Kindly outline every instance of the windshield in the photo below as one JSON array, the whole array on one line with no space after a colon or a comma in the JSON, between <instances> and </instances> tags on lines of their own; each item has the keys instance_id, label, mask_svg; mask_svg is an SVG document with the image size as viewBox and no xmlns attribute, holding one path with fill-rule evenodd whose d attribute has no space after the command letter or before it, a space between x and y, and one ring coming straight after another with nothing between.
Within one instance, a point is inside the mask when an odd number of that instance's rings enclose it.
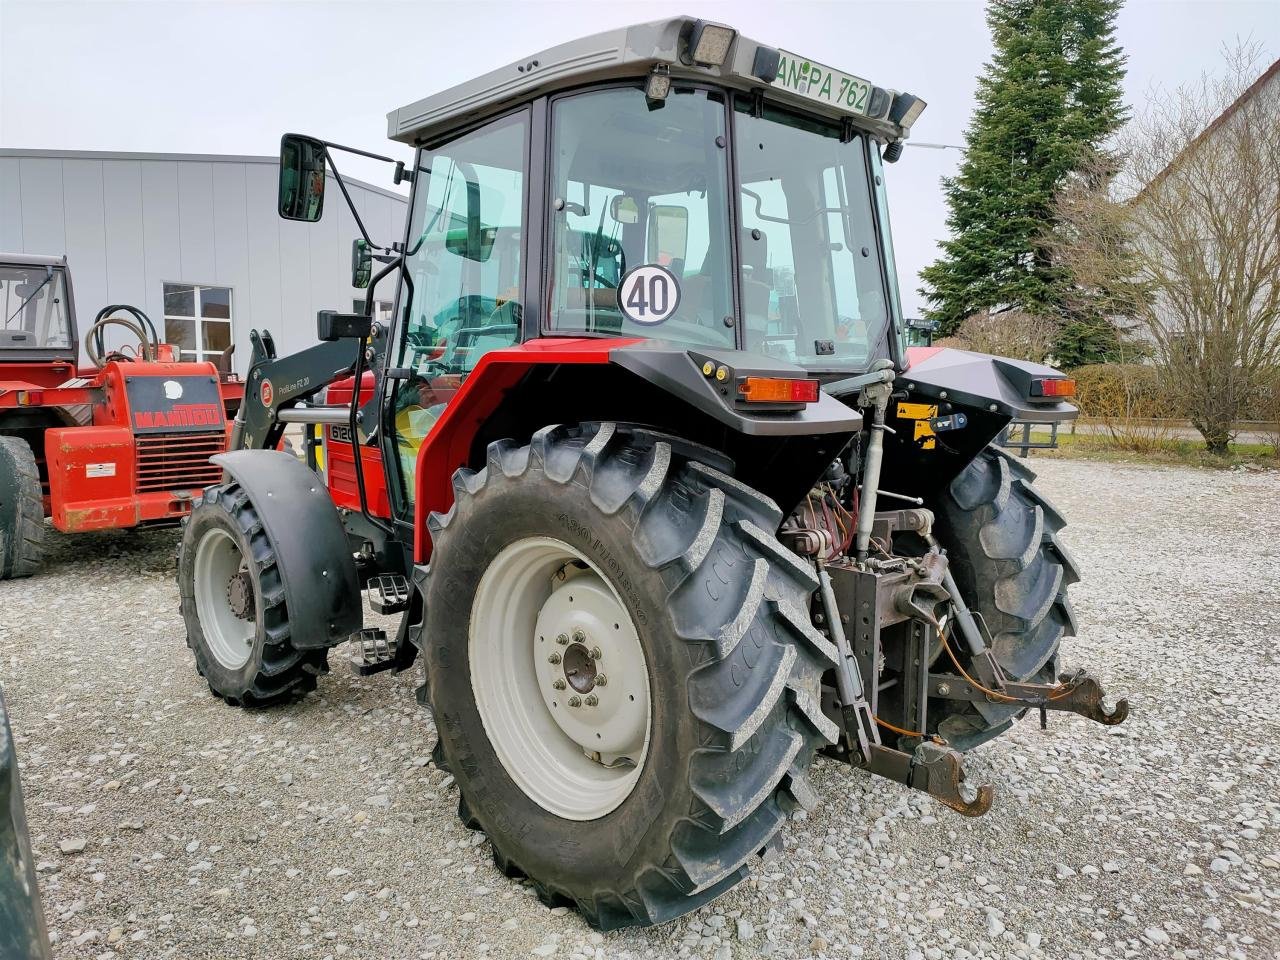
<instances>
[{"instance_id":1,"label":"windshield","mask_svg":"<svg viewBox=\"0 0 1280 960\"><path fill-rule=\"evenodd\" d=\"M42 266L0 265L0 350L25 349L71 349L72 345L63 271L57 268Z\"/></svg>"},{"instance_id":2,"label":"windshield","mask_svg":"<svg viewBox=\"0 0 1280 960\"><path fill-rule=\"evenodd\" d=\"M861 134L842 143L840 126L765 107L762 116L752 116L750 101L738 100L736 112L741 214L741 277L747 349L808 366L833 369L865 367L873 356L884 355L883 339L889 318L867 170L867 143Z\"/></svg>"}]
</instances>

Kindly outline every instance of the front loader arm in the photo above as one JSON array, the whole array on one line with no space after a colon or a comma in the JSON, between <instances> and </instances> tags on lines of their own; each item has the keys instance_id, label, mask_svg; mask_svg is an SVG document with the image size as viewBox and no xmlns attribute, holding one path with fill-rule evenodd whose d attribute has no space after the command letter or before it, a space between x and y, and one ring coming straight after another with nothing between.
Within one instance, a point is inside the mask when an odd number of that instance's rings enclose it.
<instances>
[{"instance_id":1,"label":"front loader arm","mask_svg":"<svg viewBox=\"0 0 1280 960\"><path fill-rule=\"evenodd\" d=\"M362 342L354 338L325 341L278 359L270 332L253 330L251 334L252 354L245 397L234 422L230 450L272 449L278 444L285 425L278 415L281 410L310 399L333 382L352 372Z\"/></svg>"}]
</instances>

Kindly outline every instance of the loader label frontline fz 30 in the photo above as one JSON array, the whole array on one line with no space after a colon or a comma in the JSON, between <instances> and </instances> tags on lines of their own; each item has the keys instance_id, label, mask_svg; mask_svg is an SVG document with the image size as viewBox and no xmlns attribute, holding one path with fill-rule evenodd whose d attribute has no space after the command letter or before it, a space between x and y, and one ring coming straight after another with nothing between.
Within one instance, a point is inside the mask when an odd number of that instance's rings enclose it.
<instances>
[{"instance_id":1,"label":"loader label frontline fz 30","mask_svg":"<svg viewBox=\"0 0 1280 960\"><path fill-rule=\"evenodd\" d=\"M739 882L777 839L791 811L818 800L808 772L817 755L924 791L965 816L987 812L993 788L965 782L962 752L998 735L1028 711L1071 711L1111 725L1127 715L1084 671L1061 672L1059 643L1076 628L1066 589L1079 575L1059 536L1064 522L1021 463L989 444L1011 418L1053 422L1072 418L1071 383L1051 368L954 350L905 349L881 163L895 158L925 102L753 42L726 25L681 18L621 29L557 47L390 113L389 136L416 149L394 178L413 182L406 236L381 247L357 220L352 279L369 290L363 315L321 311L317 347L278 358L269 334L256 334L249 383L219 484L209 487L184 530L178 571L188 642L211 689L231 704L264 704L313 688L333 646L349 641L358 671L419 668L438 736L433 759L457 778L463 822L488 834L500 870L529 879L545 902L573 904L599 928L664 922L702 905ZM282 139L280 215L318 220L338 145L289 133ZM274 447L287 423L317 424L324 433L324 478ZM373 320L374 287L383 280L397 289L393 321ZM364 598L378 613L402 615L394 636L363 625Z\"/></svg>"}]
</instances>

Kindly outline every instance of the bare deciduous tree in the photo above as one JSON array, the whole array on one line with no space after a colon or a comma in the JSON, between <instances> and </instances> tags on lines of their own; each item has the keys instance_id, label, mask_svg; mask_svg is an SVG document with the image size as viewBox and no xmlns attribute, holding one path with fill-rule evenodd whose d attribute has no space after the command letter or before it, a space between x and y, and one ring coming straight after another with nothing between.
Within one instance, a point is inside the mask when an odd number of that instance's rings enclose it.
<instances>
[{"instance_id":1,"label":"bare deciduous tree","mask_svg":"<svg viewBox=\"0 0 1280 960\"><path fill-rule=\"evenodd\" d=\"M947 346L1042 363L1051 352L1058 329L1053 321L1018 310L980 312L971 315L963 321L953 337L939 341L939 346Z\"/></svg>"},{"instance_id":2,"label":"bare deciduous tree","mask_svg":"<svg viewBox=\"0 0 1280 960\"><path fill-rule=\"evenodd\" d=\"M1226 452L1235 422L1252 414L1280 366L1280 75L1250 87L1262 72L1258 47L1241 47L1227 55L1224 74L1176 90L1154 92L1120 137L1118 168L1080 177L1057 198L1061 225L1052 242L1055 253L1070 269L1083 290L1104 312L1132 318L1151 343L1160 376L1213 453Z\"/></svg>"}]
</instances>

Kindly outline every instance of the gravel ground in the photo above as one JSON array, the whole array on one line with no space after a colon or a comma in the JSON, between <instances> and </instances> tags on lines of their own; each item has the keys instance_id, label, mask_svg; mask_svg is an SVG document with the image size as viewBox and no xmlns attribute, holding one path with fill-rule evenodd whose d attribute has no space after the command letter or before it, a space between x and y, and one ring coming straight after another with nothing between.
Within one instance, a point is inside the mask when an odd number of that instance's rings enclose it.
<instances>
[{"instance_id":1,"label":"gravel ground","mask_svg":"<svg viewBox=\"0 0 1280 960\"><path fill-rule=\"evenodd\" d=\"M551 910L493 869L486 840L459 825L453 781L427 762L434 733L414 702L412 677L356 679L336 670L315 693L291 707L255 712L232 710L210 696L185 650L171 569L174 532L56 537L51 568L33 581L0 583L0 664L13 715L45 905L59 958L172 957L751 957L1280 957L1280 666L1276 630L1280 558L1280 476L1051 460L1040 464L1044 488L1075 521L1067 536L1087 575L1074 593L1082 634L1068 652L1132 698L1133 716L1118 729L1055 716L1046 732L1030 719L971 759L974 774L998 785L997 805L983 820L964 820L922 796L823 761L815 766L822 805L785 831L785 851L748 882L697 914L658 929L599 935L565 910Z\"/></svg>"}]
</instances>

